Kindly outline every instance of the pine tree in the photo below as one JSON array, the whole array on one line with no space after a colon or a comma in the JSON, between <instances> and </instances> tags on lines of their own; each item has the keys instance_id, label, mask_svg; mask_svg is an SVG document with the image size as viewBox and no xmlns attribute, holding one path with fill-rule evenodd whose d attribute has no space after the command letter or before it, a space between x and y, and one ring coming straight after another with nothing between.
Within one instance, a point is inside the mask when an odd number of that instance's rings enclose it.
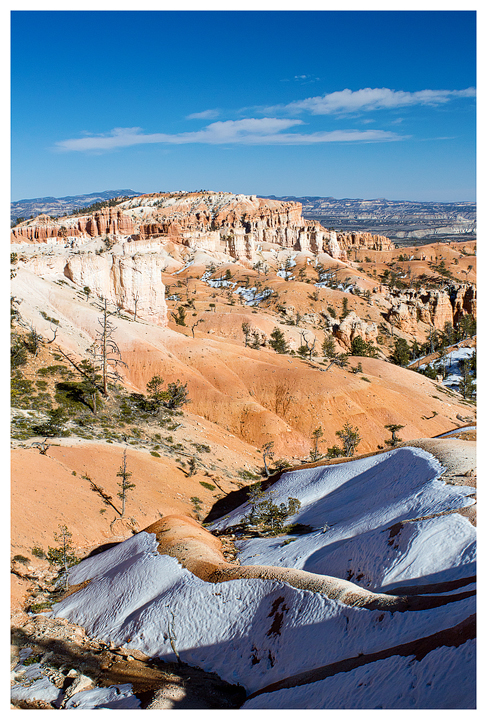
<instances>
[{"instance_id":1,"label":"pine tree","mask_svg":"<svg viewBox=\"0 0 487 720\"><path fill-rule=\"evenodd\" d=\"M280 354L285 354L289 352L289 350L284 334L280 329L276 327L270 335L269 345L276 352Z\"/></svg>"},{"instance_id":2,"label":"pine tree","mask_svg":"<svg viewBox=\"0 0 487 720\"><path fill-rule=\"evenodd\" d=\"M64 572L65 589L68 589L69 583L69 579L68 572L70 567L78 562L74 549L71 543L72 534L68 529L66 525L59 525L59 533L54 533L54 540L58 543L60 543L60 547L56 548L49 547L48 549L47 558L51 565L58 565L62 567Z\"/></svg>"},{"instance_id":3,"label":"pine tree","mask_svg":"<svg viewBox=\"0 0 487 720\"><path fill-rule=\"evenodd\" d=\"M319 441L323 436L323 431L321 425L312 432L312 437L314 445L311 455L313 461L316 461L320 456L318 449Z\"/></svg>"},{"instance_id":4,"label":"pine tree","mask_svg":"<svg viewBox=\"0 0 487 720\"><path fill-rule=\"evenodd\" d=\"M466 358L461 361L461 368L462 376L461 380L459 384L459 389L464 399L468 399L472 398L475 392L475 386L471 372L472 371L473 363L470 358Z\"/></svg>"},{"instance_id":5,"label":"pine tree","mask_svg":"<svg viewBox=\"0 0 487 720\"><path fill-rule=\"evenodd\" d=\"M250 489L248 501L251 506L251 510L246 517L246 521L249 525L260 528L262 532L267 532L274 535L282 532L285 519L299 510L301 506L299 499L291 497L288 497L287 503L276 504L272 498L272 490L267 497L259 482Z\"/></svg>"},{"instance_id":6,"label":"pine tree","mask_svg":"<svg viewBox=\"0 0 487 720\"><path fill-rule=\"evenodd\" d=\"M417 339L414 339L413 343L411 347L411 354L412 360L416 360L421 354L421 349Z\"/></svg>"},{"instance_id":7,"label":"pine tree","mask_svg":"<svg viewBox=\"0 0 487 720\"><path fill-rule=\"evenodd\" d=\"M108 397L108 381L121 379L117 369L121 365L127 365L122 361L120 350L114 338L114 333L116 328L109 318L115 313L110 311L108 305L108 299L102 298L100 308L103 314L98 320L100 328L97 333L93 349L94 364L100 370L104 397Z\"/></svg>"},{"instance_id":8,"label":"pine tree","mask_svg":"<svg viewBox=\"0 0 487 720\"><path fill-rule=\"evenodd\" d=\"M396 436L396 433L404 427L404 425L396 424L390 424L383 426L391 432L392 437L384 442L394 448L399 442L402 442L402 439Z\"/></svg>"},{"instance_id":9,"label":"pine tree","mask_svg":"<svg viewBox=\"0 0 487 720\"><path fill-rule=\"evenodd\" d=\"M180 305L177 309L177 313L171 312L171 315L177 325L184 326L186 325L185 321L186 317L186 311L184 307Z\"/></svg>"},{"instance_id":10,"label":"pine tree","mask_svg":"<svg viewBox=\"0 0 487 720\"><path fill-rule=\"evenodd\" d=\"M241 328L244 335L245 341L245 346L249 345L248 344L250 334L251 330L250 325L248 322L242 322Z\"/></svg>"},{"instance_id":11,"label":"pine tree","mask_svg":"<svg viewBox=\"0 0 487 720\"><path fill-rule=\"evenodd\" d=\"M370 357L377 357L377 348L371 343L364 340L361 336L357 336L353 338L351 345L351 355L355 356Z\"/></svg>"},{"instance_id":12,"label":"pine tree","mask_svg":"<svg viewBox=\"0 0 487 720\"><path fill-rule=\"evenodd\" d=\"M135 487L135 484L130 482L130 478L133 474L127 470L127 465L126 448L124 448L122 464L116 476L121 478L121 482L117 484L121 488L117 495L122 501L122 505L120 513L120 518L124 518L127 492Z\"/></svg>"},{"instance_id":13,"label":"pine tree","mask_svg":"<svg viewBox=\"0 0 487 720\"><path fill-rule=\"evenodd\" d=\"M169 383L165 394L164 406L170 409L176 409L187 403L191 402L188 395L187 383L183 384L178 380L175 381L177 382Z\"/></svg>"},{"instance_id":14,"label":"pine tree","mask_svg":"<svg viewBox=\"0 0 487 720\"><path fill-rule=\"evenodd\" d=\"M147 404L149 410L155 414L159 411L165 397L165 393L162 387L164 381L160 376L156 375L151 378L151 379L146 385L147 394L149 399Z\"/></svg>"},{"instance_id":15,"label":"pine tree","mask_svg":"<svg viewBox=\"0 0 487 720\"><path fill-rule=\"evenodd\" d=\"M263 455L264 467L266 477L269 477L269 469L267 463L267 458L272 459L274 456L273 448L275 442L271 441L263 445L262 450Z\"/></svg>"},{"instance_id":16,"label":"pine tree","mask_svg":"<svg viewBox=\"0 0 487 720\"><path fill-rule=\"evenodd\" d=\"M183 384L178 380L175 382L169 383L166 389L163 389L163 379L159 376L155 374L147 384L146 388L148 395L148 399L146 402L146 409L152 413L157 414L162 406L172 410L178 408L187 403L191 402L188 396L187 383Z\"/></svg>"},{"instance_id":17,"label":"pine tree","mask_svg":"<svg viewBox=\"0 0 487 720\"><path fill-rule=\"evenodd\" d=\"M392 355L390 357L391 361L395 364L403 367L407 366L410 360L411 352L409 346L407 342L404 338L396 338L394 348Z\"/></svg>"},{"instance_id":18,"label":"pine tree","mask_svg":"<svg viewBox=\"0 0 487 720\"><path fill-rule=\"evenodd\" d=\"M328 336L323 340L322 347L322 353L324 357L331 359L335 358L337 354L335 347L335 342L333 338Z\"/></svg>"},{"instance_id":19,"label":"pine tree","mask_svg":"<svg viewBox=\"0 0 487 720\"><path fill-rule=\"evenodd\" d=\"M342 452L345 457L349 457L353 456L356 448L361 440L359 433L358 427L353 428L347 421L343 427L343 428L335 433L342 441L343 448Z\"/></svg>"}]
</instances>

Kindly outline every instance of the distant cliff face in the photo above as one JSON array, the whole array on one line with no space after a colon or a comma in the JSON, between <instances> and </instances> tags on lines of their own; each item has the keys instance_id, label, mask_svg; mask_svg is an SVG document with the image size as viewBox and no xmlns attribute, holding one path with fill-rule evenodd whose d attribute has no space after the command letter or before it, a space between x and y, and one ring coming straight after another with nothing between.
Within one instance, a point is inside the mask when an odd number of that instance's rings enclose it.
<instances>
[{"instance_id":1,"label":"distant cliff face","mask_svg":"<svg viewBox=\"0 0 487 720\"><path fill-rule=\"evenodd\" d=\"M394 243L392 243L390 239L384 236L372 234L368 232L348 232L346 233L338 233L337 237L340 244L348 249L362 249L382 251L388 251L394 249Z\"/></svg>"},{"instance_id":2,"label":"distant cliff face","mask_svg":"<svg viewBox=\"0 0 487 720\"><path fill-rule=\"evenodd\" d=\"M75 216L53 219L47 215L41 215L33 219L22 223L11 230L12 242L42 242L59 241L64 242L69 238L92 238L107 235L131 235L136 228L130 218L117 207L106 207L89 215Z\"/></svg>"},{"instance_id":3,"label":"distant cliff face","mask_svg":"<svg viewBox=\"0 0 487 720\"><path fill-rule=\"evenodd\" d=\"M48 243L53 242L72 243L99 237L108 237L115 241L121 239L139 241L155 239L168 240L194 248L226 253L236 260L254 262L256 248L265 241L288 248L316 253L326 252L336 259L346 260L348 248L358 247L376 250L389 250L394 246L387 238L367 233L337 233L322 227L318 222L304 220L301 203L280 201L227 193L200 192L196 193L172 193L143 195L122 202L115 206L103 208L91 214L52 219L46 214L22 223L11 230L12 242Z\"/></svg>"}]
</instances>

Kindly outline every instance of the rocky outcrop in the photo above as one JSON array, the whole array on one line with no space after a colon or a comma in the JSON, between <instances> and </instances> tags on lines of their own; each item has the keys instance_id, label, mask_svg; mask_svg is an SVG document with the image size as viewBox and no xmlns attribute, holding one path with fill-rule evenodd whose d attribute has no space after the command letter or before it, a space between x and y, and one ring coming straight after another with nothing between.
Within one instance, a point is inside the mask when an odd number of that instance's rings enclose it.
<instances>
[{"instance_id":1,"label":"rocky outcrop","mask_svg":"<svg viewBox=\"0 0 487 720\"><path fill-rule=\"evenodd\" d=\"M453 286L444 290L437 289L429 290L420 289L394 290L387 298L391 303L391 307L387 313L386 319L391 325L407 333L414 333L419 321L443 331L446 322L457 324L462 316L472 314L475 318L477 313L476 290L475 286L463 284L459 286Z\"/></svg>"},{"instance_id":2,"label":"rocky outcrop","mask_svg":"<svg viewBox=\"0 0 487 720\"><path fill-rule=\"evenodd\" d=\"M420 314L420 312L415 302L399 300L395 299L387 315L387 321L394 327L406 333L414 333Z\"/></svg>"},{"instance_id":3,"label":"rocky outcrop","mask_svg":"<svg viewBox=\"0 0 487 720\"><path fill-rule=\"evenodd\" d=\"M353 339L357 337L361 337L366 342L376 343L378 332L377 327L375 323L368 323L357 316L355 312L351 310L347 315L340 323L333 328L333 333L337 340L350 350Z\"/></svg>"},{"instance_id":4,"label":"rocky outcrop","mask_svg":"<svg viewBox=\"0 0 487 720\"><path fill-rule=\"evenodd\" d=\"M446 322L453 323L453 313L449 295L446 291L440 290L418 291L410 289L388 297L391 302L391 306L386 318L389 323L401 331L412 333L417 326L418 321L442 330Z\"/></svg>"},{"instance_id":5,"label":"rocky outcrop","mask_svg":"<svg viewBox=\"0 0 487 720\"><path fill-rule=\"evenodd\" d=\"M244 260L252 261L254 257L255 245L255 239L253 233L246 233L245 228L241 227L235 227L228 231L228 234L223 235L221 245L221 249L235 259L240 261Z\"/></svg>"},{"instance_id":6,"label":"rocky outcrop","mask_svg":"<svg viewBox=\"0 0 487 720\"><path fill-rule=\"evenodd\" d=\"M200 192L196 193L165 193L144 195L122 201L117 205L103 208L91 214L53 219L46 214L22 223L11 230L12 242L53 243L73 244L82 239L107 238L114 243L119 240L141 242L157 239L162 243L172 241L192 248L226 253L238 261L255 262L255 247L264 242L275 244L298 251L305 251L317 254L325 252L335 259L346 260L348 248L390 249L392 245L388 239L366 233L340 233L324 228L317 221L304 220L301 203L279 201L229 193Z\"/></svg>"},{"instance_id":7,"label":"rocky outcrop","mask_svg":"<svg viewBox=\"0 0 487 720\"><path fill-rule=\"evenodd\" d=\"M103 208L87 218L85 229L86 233L92 237L107 235L131 235L134 231L134 222L121 210L116 207L111 207L107 208ZM81 234L83 233L83 218L80 222Z\"/></svg>"},{"instance_id":8,"label":"rocky outcrop","mask_svg":"<svg viewBox=\"0 0 487 720\"><path fill-rule=\"evenodd\" d=\"M91 238L109 235L132 235L135 227L133 221L117 207L106 207L89 215L77 217L67 217L54 219L46 215L41 215L33 220L22 223L11 230L12 242L64 242L69 238Z\"/></svg>"},{"instance_id":9,"label":"rocky outcrop","mask_svg":"<svg viewBox=\"0 0 487 720\"><path fill-rule=\"evenodd\" d=\"M51 240L55 241L60 240L65 241L61 224L52 219L46 215L40 215L33 221L27 221L11 229L11 242L47 242Z\"/></svg>"},{"instance_id":10,"label":"rocky outcrop","mask_svg":"<svg viewBox=\"0 0 487 720\"><path fill-rule=\"evenodd\" d=\"M164 267L163 258L154 254L135 255L130 257L112 254L96 255L92 253L71 255L64 266L64 275L82 288L88 287L92 295L106 298L118 307L139 318L144 318L164 327L167 323L167 307L165 299L165 287L161 279L161 273Z\"/></svg>"},{"instance_id":11,"label":"rocky outcrop","mask_svg":"<svg viewBox=\"0 0 487 720\"><path fill-rule=\"evenodd\" d=\"M475 285L463 284L452 289L451 296L451 300L453 308L453 316L456 324L462 316L467 315L477 316L477 289Z\"/></svg>"}]
</instances>

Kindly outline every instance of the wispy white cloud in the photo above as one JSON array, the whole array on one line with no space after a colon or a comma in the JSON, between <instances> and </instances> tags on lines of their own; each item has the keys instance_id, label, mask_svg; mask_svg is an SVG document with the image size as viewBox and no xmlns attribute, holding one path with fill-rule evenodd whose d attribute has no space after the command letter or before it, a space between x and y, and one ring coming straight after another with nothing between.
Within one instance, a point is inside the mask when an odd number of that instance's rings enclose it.
<instances>
[{"instance_id":1,"label":"wispy white cloud","mask_svg":"<svg viewBox=\"0 0 487 720\"><path fill-rule=\"evenodd\" d=\"M145 133L141 127L117 128L102 134L83 133L81 137L63 140L56 143L54 148L60 151L101 152L143 144L160 144L175 145L192 144L227 145L231 144L250 145L305 145L321 143L352 142L356 143L397 141L410 138L391 131L344 129L331 131L299 132L294 129L305 124L303 120L296 118L295 114L308 113L313 116L328 115L356 115L376 110L405 108L417 105L430 106L441 106L455 99L475 97L476 91L473 87L460 90L424 90L412 92L394 90L387 88L365 88L355 91L347 89L319 96L315 96L266 109L249 107L240 109L239 114L266 113L266 117L249 117L238 120L215 121L194 132L168 133ZM210 120L215 118L221 113L217 108L189 114L186 119ZM304 82L313 76L296 75L294 79ZM361 124L369 124L374 120L362 116ZM398 118L391 122L400 123L403 118ZM292 113L294 117L281 117Z\"/></svg>"},{"instance_id":2,"label":"wispy white cloud","mask_svg":"<svg viewBox=\"0 0 487 720\"><path fill-rule=\"evenodd\" d=\"M293 81L298 83L302 85L305 84L310 84L315 82L320 81L320 78L314 75L306 74L299 74L301 75L296 75L291 78L282 78L279 82L288 82Z\"/></svg>"},{"instance_id":3,"label":"wispy white cloud","mask_svg":"<svg viewBox=\"0 0 487 720\"><path fill-rule=\"evenodd\" d=\"M228 144L255 145L306 145L318 143L351 142L357 143L372 142L387 142L401 140L405 137L392 132L377 130L337 130L329 132L319 132L305 133L284 131L304 124L302 120L296 119L264 118L248 118L234 121L220 121L212 123L199 131L175 134L157 133L145 133L139 128L117 128L106 134L88 136L60 141L55 145L58 150L83 152L90 151L101 152L135 145L157 143L178 145L191 143L219 145Z\"/></svg>"},{"instance_id":4,"label":"wispy white cloud","mask_svg":"<svg viewBox=\"0 0 487 720\"><path fill-rule=\"evenodd\" d=\"M387 88L365 88L355 91L347 89L323 95L312 97L282 105L266 108L264 112L273 112L282 111L291 113L302 112L308 112L314 115L339 114L362 112L384 109L398 108L416 105L424 105L435 106L442 105L456 98L474 97L476 93L475 88L469 88L462 90L423 90L414 92L398 91Z\"/></svg>"},{"instance_id":5,"label":"wispy white cloud","mask_svg":"<svg viewBox=\"0 0 487 720\"><path fill-rule=\"evenodd\" d=\"M220 114L219 110L215 109L209 109L204 111L190 114L185 117L189 120L192 119L205 119L209 120L217 118Z\"/></svg>"}]
</instances>

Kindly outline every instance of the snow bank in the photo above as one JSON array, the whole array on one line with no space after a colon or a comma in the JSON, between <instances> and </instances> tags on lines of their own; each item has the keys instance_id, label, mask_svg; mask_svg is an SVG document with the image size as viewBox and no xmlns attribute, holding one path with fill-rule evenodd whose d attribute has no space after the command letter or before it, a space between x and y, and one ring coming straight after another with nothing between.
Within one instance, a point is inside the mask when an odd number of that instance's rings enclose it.
<instances>
[{"instance_id":1,"label":"snow bank","mask_svg":"<svg viewBox=\"0 0 487 720\"><path fill-rule=\"evenodd\" d=\"M206 583L181 566L175 558L158 554L156 536L145 531L73 568L70 574L70 583L91 582L55 606L52 614L84 626L90 635L172 662L178 655L183 662L214 672L229 682L242 684L250 694L274 682L333 663L393 648L453 627L475 613L475 598L471 593L475 554L474 529L458 514L440 514L468 504L472 489L447 485L439 479L444 469L434 457L420 448L407 447L352 462L285 473L272 489L277 503L291 496L300 498L303 507L292 519L318 528L285 544L283 538L261 538L243 543L241 562L282 565L348 578L367 587L413 585L422 593L421 585L461 579L442 606L415 611L397 612L351 607L320 594L268 579L240 579L217 583ZM416 666L409 658L396 657L334 676L320 682L260 696L249 702L247 707L341 707L471 707L473 695L471 675L473 656L466 643L457 648L438 648ZM460 689L442 693L449 673L463 677ZM238 521L246 512L245 505L214 525L222 527ZM320 530L325 520L332 527L324 533ZM348 687L366 688L354 694Z\"/></svg>"},{"instance_id":2,"label":"snow bank","mask_svg":"<svg viewBox=\"0 0 487 720\"><path fill-rule=\"evenodd\" d=\"M65 709L89 710L92 709L139 709L141 704L139 699L132 694L132 684L123 684L107 687L109 688L96 688L76 693L66 702Z\"/></svg>"},{"instance_id":3,"label":"snow bank","mask_svg":"<svg viewBox=\"0 0 487 720\"><path fill-rule=\"evenodd\" d=\"M248 288L240 286L235 290L234 294L240 295L245 301L247 305L252 306L258 305L259 303L268 298L273 294L272 288L265 288L261 290L258 290L257 287L248 287Z\"/></svg>"},{"instance_id":4,"label":"snow bank","mask_svg":"<svg viewBox=\"0 0 487 720\"><path fill-rule=\"evenodd\" d=\"M476 425L468 425L470 426L460 427L454 430L441 434L435 437L441 438L445 438L451 436L457 435L460 433L464 433L469 432L476 431L477 428Z\"/></svg>"},{"instance_id":5,"label":"snow bank","mask_svg":"<svg viewBox=\"0 0 487 720\"><path fill-rule=\"evenodd\" d=\"M13 673L15 681L11 688L11 701L43 702L52 705L56 708L61 708L65 698L65 691L54 684L49 676L50 668L38 663L26 666L22 664L32 653L32 649L22 649L19 654L21 661L15 668ZM125 684L106 687L96 687L88 690L75 693L65 702L64 709L140 709L140 701L133 693L131 684Z\"/></svg>"},{"instance_id":6,"label":"snow bank","mask_svg":"<svg viewBox=\"0 0 487 720\"><path fill-rule=\"evenodd\" d=\"M177 653L184 662L215 672L227 681L242 684L250 692L293 674L363 653L375 652L449 627L460 622L473 611L474 601L470 597L436 609L414 613L391 613L349 607L322 595L269 580L236 580L213 584L202 581L180 566L174 558L157 554L155 536L142 532L116 547L77 566L70 577L74 583L92 577L91 583L54 607L53 617L64 617L85 627L88 633L106 641L138 649L148 655L174 662ZM133 555L127 556L129 547Z\"/></svg>"},{"instance_id":7,"label":"snow bank","mask_svg":"<svg viewBox=\"0 0 487 720\"><path fill-rule=\"evenodd\" d=\"M289 496L298 497L302 504L300 510L289 521L310 525L316 531L300 536L291 536L294 540L285 544L281 538L258 538L239 543L241 564L265 564L303 569L310 572L330 575L353 581L370 590L381 591L387 586L407 580L409 585L471 576L475 574L476 540L475 530L467 519L456 514L438 515L473 503L471 487L446 485L440 478L444 468L433 456L420 448L406 447L343 464L299 470L283 474L271 490L275 503L285 502ZM247 503L216 523L215 527L228 527L240 521L251 508Z\"/></svg>"},{"instance_id":8,"label":"snow bank","mask_svg":"<svg viewBox=\"0 0 487 720\"><path fill-rule=\"evenodd\" d=\"M21 677L20 682L14 684L11 690L11 699L14 701L29 700L40 701L57 704L62 697L63 692L50 681L40 663L34 663L23 672L21 667L17 666L16 671Z\"/></svg>"},{"instance_id":9,"label":"snow bank","mask_svg":"<svg viewBox=\"0 0 487 720\"><path fill-rule=\"evenodd\" d=\"M348 672L342 672L324 680L259 696L245 703L241 709L344 709L356 710L363 709L460 709L475 709L475 679L476 673L475 652L476 642L470 640L458 648L444 647L433 650L419 663L414 656L404 657L396 656L365 665Z\"/></svg>"},{"instance_id":10,"label":"snow bank","mask_svg":"<svg viewBox=\"0 0 487 720\"><path fill-rule=\"evenodd\" d=\"M463 507L474 502L466 497L472 493L472 488L447 485L439 479L444 469L436 458L420 448L404 447L381 454L349 462L300 470L284 473L270 491L275 503L286 502L288 497L299 497L302 507L290 520L322 529L325 524L331 529L326 532L326 541L342 539L386 525L392 522L403 521ZM239 523L250 510L250 506L246 503L212 525L216 529L223 529Z\"/></svg>"},{"instance_id":11,"label":"snow bank","mask_svg":"<svg viewBox=\"0 0 487 720\"><path fill-rule=\"evenodd\" d=\"M459 391L460 385L462 381L463 377L461 366L461 361L471 358L476 351L476 347L460 347L446 354L444 360L434 360L431 364L440 371L444 365L446 374L442 381L442 384L454 390ZM425 369L428 365L422 364L419 368ZM473 378L473 383L476 384L476 379Z\"/></svg>"}]
</instances>

